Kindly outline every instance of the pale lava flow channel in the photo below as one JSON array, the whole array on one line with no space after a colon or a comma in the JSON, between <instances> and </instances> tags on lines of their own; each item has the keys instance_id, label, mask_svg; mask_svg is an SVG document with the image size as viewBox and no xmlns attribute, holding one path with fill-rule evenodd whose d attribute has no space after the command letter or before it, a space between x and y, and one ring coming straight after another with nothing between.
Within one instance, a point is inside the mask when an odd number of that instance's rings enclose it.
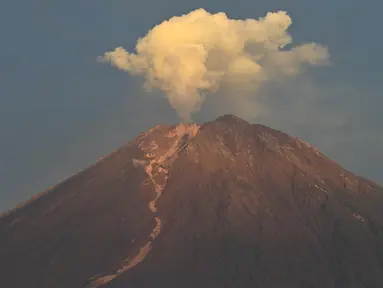
<instances>
[{"instance_id":1,"label":"pale lava flow channel","mask_svg":"<svg viewBox=\"0 0 383 288\"><path fill-rule=\"evenodd\" d=\"M196 124L187 124L181 123L168 133L167 137L172 138L172 143L168 149L161 153L159 153L160 149L159 145L153 141L151 141L150 145L145 146L143 140L139 146L142 151L145 152L145 159L132 159L134 165L143 168L148 176L153 185L156 196L153 200L149 202L148 207L152 213L157 213L156 203L161 196L166 184L168 177L168 165L164 165L164 163L170 163L176 159L178 154L184 149L197 134L200 126ZM157 214L154 218L156 224L149 237L149 241L140 247L138 254L133 257L129 257L125 259L118 270L110 274L98 277L94 277L90 279L91 283L86 287L91 288L95 288L106 284L125 272L143 261L150 251L152 247L152 243L161 232L162 221ZM159 183L156 179L159 175L162 179L162 183ZM148 133L152 132L155 127L149 130Z\"/></svg>"}]
</instances>

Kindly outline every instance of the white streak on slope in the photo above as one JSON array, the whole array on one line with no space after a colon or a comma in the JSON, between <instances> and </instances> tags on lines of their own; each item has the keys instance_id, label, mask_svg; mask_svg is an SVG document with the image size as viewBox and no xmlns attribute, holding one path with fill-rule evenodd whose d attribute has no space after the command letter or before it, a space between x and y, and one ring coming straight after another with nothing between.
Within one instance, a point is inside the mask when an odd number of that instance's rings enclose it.
<instances>
[{"instance_id":1,"label":"white streak on slope","mask_svg":"<svg viewBox=\"0 0 383 288\"><path fill-rule=\"evenodd\" d=\"M148 160L139 160L133 159L133 165L138 166L142 165L153 184L156 195L155 199L149 202L148 207L152 213L156 213L157 211L156 203L161 196L166 184L168 176L168 170L160 166L167 160L174 160L178 153L184 149L196 135L199 129L199 126L195 124L188 125L180 124L171 133L175 140L172 146L162 155L156 155L155 150L158 149L158 145L152 141L149 146L149 149L142 148L142 142L139 147L144 151L148 149L151 153L145 155L158 156L148 162L150 163L145 166ZM141 247L137 255L133 258L124 260L119 269L115 273L91 279L92 282L86 287L91 288L95 288L104 285L108 283L120 275L143 261L152 248L152 244L161 231L162 221L157 215L154 219L156 221L156 225L150 235L150 240L145 245ZM156 182L155 177L162 172L164 173L164 182L162 185ZM181 143L181 141L185 135L189 135L187 143Z\"/></svg>"}]
</instances>

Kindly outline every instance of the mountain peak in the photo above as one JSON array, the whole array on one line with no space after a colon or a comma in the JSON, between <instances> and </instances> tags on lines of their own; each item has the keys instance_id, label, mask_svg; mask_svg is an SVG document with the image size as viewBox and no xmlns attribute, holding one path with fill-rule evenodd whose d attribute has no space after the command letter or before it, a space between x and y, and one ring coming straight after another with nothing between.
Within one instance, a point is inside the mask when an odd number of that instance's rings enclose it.
<instances>
[{"instance_id":1,"label":"mountain peak","mask_svg":"<svg viewBox=\"0 0 383 288\"><path fill-rule=\"evenodd\" d=\"M225 115L217 117L215 121L219 121L231 123L244 123L249 124L249 123L241 118L236 116L233 114L225 114Z\"/></svg>"},{"instance_id":2,"label":"mountain peak","mask_svg":"<svg viewBox=\"0 0 383 288\"><path fill-rule=\"evenodd\" d=\"M5 287L150 287L161 285L172 288L259 287L319 287L381 287L383 283L383 234L378 231L383 225L381 206L383 199L383 188L345 170L306 142L262 125L249 123L229 113L203 125L181 123L174 126L158 125L139 135L136 139L84 171L52 188L50 192L0 218L0 264L3 273L2 282Z\"/></svg>"}]
</instances>

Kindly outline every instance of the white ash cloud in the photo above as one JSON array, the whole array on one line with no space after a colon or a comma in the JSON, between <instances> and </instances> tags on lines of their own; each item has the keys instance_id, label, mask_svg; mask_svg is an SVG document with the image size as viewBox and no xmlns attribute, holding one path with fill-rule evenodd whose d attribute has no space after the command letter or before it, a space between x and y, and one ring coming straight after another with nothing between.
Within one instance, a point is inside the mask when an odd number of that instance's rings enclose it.
<instances>
[{"instance_id":1,"label":"white ash cloud","mask_svg":"<svg viewBox=\"0 0 383 288\"><path fill-rule=\"evenodd\" d=\"M202 9L197 9L187 14L164 21L149 31L147 35L137 41L135 52L131 53L120 47L105 53L100 60L109 62L116 67L131 74L145 77L145 87L149 92L154 88L162 90L166 96L170 104L183 120L190 120L192 114L200 109L202 103L206 97L216 92L220 88L222 93L227 94L235 101L241 101L241 98L235 99L240 91L250 91L255 98L263 82L283 79L301 74L306 66L314 66L325 65L329 63L329 55L327 47L314 43L308 43L289 48L285 46L292 44L292 38L287 31L292 22L290 16L284 11L269 13L263 18L239 20L235 19L229 19L225 13L212 14Z\"/></svg>"}]
</instances>

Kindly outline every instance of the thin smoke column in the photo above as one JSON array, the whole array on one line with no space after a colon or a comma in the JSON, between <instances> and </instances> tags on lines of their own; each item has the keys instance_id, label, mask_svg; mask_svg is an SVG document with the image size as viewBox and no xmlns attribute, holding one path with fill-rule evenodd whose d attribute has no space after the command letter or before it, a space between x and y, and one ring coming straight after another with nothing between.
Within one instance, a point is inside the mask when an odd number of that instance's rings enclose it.
<instances>
[{"instance_id":1,"label":"thin smoke column","mask_svg":"<svg viewBox=\"0 0 383 288\"><path fill-rule=\"evenodd\" d=\"M148 92L154 88L161 89L166 96L170 104L184 121L190 120L192 114L200 109L201 104L206 97L215 93L224 85L233 91L237 89L250 91L255 98L259 87L267 81L272 81L297 75L303 72L305 66L312 66L325 65L329 63L329 55L327 47L314 43L304 44L287 49L287 45L292 44L292 39L287 30L293 22L287 13L283 11L268 13L264 18L239 20L228 18L225 13L212 14L203 9L198 9L185 15L174 17L156 26L148 32L146 36L137 41L135 53L130 53L121 47L105 53L99 60L109 62L116 67L131 74L145 77L145 87ZM236 97L235 93L230 97Z\"/></svg>"}]
</instances>

